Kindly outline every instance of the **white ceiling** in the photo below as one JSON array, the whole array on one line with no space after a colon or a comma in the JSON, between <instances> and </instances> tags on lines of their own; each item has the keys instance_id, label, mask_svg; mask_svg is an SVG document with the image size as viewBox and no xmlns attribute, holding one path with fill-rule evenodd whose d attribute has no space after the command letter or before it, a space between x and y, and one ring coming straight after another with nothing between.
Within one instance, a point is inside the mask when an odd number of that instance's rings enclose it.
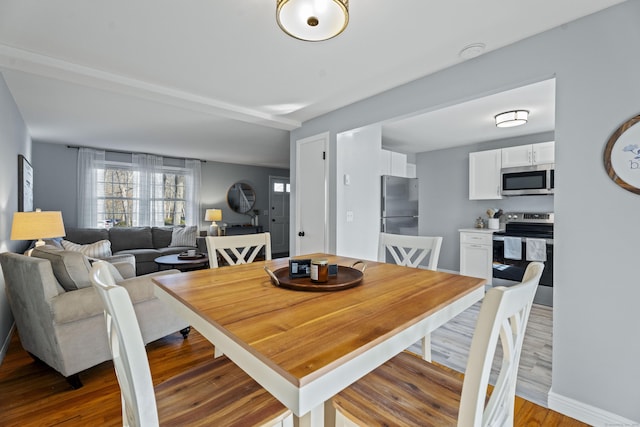
<instances>
[{"instance_id":1,"label":"white ceiling","mask_svg":"<svg viewBox=\"0 0 640 427\"><path fill-rule=\"evenodd\" d=\"M555 127L555 78L448 107L383 124L382 129L384 148L405 153L416 153L454 147L464 145L553 131ZM523 126L505 128L495 127L495 114L516 109L529 111L529 121Z\"/></svg>"},{"instance_id":2,"label":"white ceiling","mask_svg":"<svg viewBox=\"0 0 640 427\"><path fill-rule=\"evenodd\" d=\"M275 22L275 0L192 0L186 3L169 0L58 0L50 3L37 0L0 0L0 68L34 140L238 163L283 167L289 167L289 132L304 121L463 61L457 53L471 43L484 43L488 52L618 3L624 0L539 0L531 3L506 0L452 0L436 4L422 0L350 0L350 24L343 34L326 42L308 43L284 35ZM387 128L391 142L408 131L395 124ZM425 142L444 141L443 136L451 133L450 126L439 134L432 130ZM463 121L458 123L460 135L455 143L473 142L464 136ZM487 106L482 117L498 113ZM465 135L478 135L477 130L468 130Z\"/></svg>"}]
</instances>

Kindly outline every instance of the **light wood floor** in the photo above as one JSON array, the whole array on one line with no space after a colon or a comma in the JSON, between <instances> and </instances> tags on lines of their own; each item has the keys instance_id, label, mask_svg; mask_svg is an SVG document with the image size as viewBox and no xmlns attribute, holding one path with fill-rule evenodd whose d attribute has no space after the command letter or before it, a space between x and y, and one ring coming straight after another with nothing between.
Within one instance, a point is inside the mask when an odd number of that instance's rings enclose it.
<instances>
[{"instance_id":1,"label":"light wood floor","mask_svg":"<svg viewBox=\"0 0 640 427\"><path fill-rule=\"evenodd\" d=\"M84 387L73 391L62 376L45 365L33 361L22 348L16 335L14 335L4 361L0 368L0 426L122 426L119 389L111 361L107 362L85 371L80 374ZM191 334L187 340L183 340L180 334L174 334L150 344L147 347L154 383L160 383L180 371L184 366L198 363L213 355L213 346L193 329ZM516 426L584 426L586 425L523 399L516 398Z\"/></svg>"},{"instance_id":2,"label":"light wood floor","mask_svg":"<svg viewBox=\"0 0 640 427\"><path fill-rule=\"evenodd\" d=\"M551 385L552 339L552 308L543 305L533 304L525 335L518 374L518 381L516 387L516 395L544 407L548 407L547 398ZM471 340L477 320L481 303L480 301L432 333L431 339L432 345L432 360L460 372L465 371ZM502 356L502 348L498 346L490 380L493 385L496 381L499 367L499 361ZM421 354L421 346L417 343L409 349L416 353Z\"/></svg>"}]
</instances>

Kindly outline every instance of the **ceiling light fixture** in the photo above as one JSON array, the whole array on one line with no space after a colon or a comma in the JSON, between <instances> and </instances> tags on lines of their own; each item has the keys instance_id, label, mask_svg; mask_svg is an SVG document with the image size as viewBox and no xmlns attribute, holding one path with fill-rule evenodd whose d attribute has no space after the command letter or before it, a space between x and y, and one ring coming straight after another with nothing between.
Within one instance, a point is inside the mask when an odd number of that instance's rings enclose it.
<instances>
[{"instance_id":1,"label":"ceiling light fixture","mask_svg":"<svg viewBox=\"0 0 640 427\"><path fill-rule=\"evenodd\" d=\"M466 46L459 52L459 56L464 59L471 59L476 57L482 54L487 46L483 43L475 43Z\"/></svg>"},{"instance_id":2,"label":"ceiling light fixture","mask_svg":"<svg viewBox=\"0 0 640 427\"><path fill-rule=\"evenodd\" d=\"M306 41L321 41L329 39L338 35L346 28L349 19L348 6L349 0L277 0L277 10L276 15L278 24L283 31L295 38Z\"/></svg>"},{"instance_id":3,"label":"ceiling light fixture","mask_svg":"<svg viewBox=\"0 0 640 427\"><path fill-rule=\"evenodd\" d=\"M495 117L496 127L513 127L523 125L527 123L529 111L525 110L512 110L514 111L509 111L498 114Z\"/></svg>"}]
</instances>

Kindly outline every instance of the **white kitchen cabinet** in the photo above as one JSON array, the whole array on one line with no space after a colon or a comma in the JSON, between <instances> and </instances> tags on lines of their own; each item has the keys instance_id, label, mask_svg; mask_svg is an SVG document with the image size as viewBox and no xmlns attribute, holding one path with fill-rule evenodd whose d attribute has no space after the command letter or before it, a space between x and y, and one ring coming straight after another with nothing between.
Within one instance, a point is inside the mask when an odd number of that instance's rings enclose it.
<instances>
[{"instance_id":1,"label":"white kitchen cabinet","mask_svg":"<svg viewBox=\"0 0 640 427\"><path fill-rule=\"evenodd\" d=\"M406 168L406 177L409 178L416 178L417 176L417 169L415 164L407 163Z\"/></svg>"},{"instance_id":2,"label":"white kitchen cabinet","mask_svg":"<svg viewBox=\"0 0 640 427\"><path fill-rule=\"evenodd\" d=\"M491 284L492 277L493 249L493 232L489 231L476 231L469 229L467 230L460 230L460 274L468 276L483 278L487 280L487 285Z\"/></svg>"},{"instance_id":3,"label":"white kitchen cabinet","mask_svg":"<svg viewBox=\"0 0 640 427\"><path fill-rule=\"evenodd\" d=\"M472 200L498 199L502 198L500 190L500 170L502 166L501 159L501 149L474 152L469 154L469 199Z\"/></svg>"},{"instance_id":4,"label":"white kitchen cabinet","mask_svg":"<svg viewBox=\"0 0 640 427\"><path fill-rule=\"evenodd\" d=\"M507 147L502 149L502 168L527 166L541 164L554 163L555 157L555 143L553 141L543 143L523 145L521 146Z\"/></svg>"},{"instance_id":5,"label":"white kitchen cabinet","mask_svg":"<svg viewBox=\"0 0 640 427\"><path fill-rule=\"evenodd\" d=\"M407 155L402 153L393 152L388 150L381 150L380 157L380 175L389 175L403 177L407 177Z\"/></svg>"},{"instance_id":6,"label":"white kitchen cabinet","mask_svg":"<svg viewBox=\"0 0 640 427\"><path fill-rule=\"evenodd\" d=\"M533 154L533 164L544 164L555 163L555 142L553 141L543 143L533 144L532 148Z\"/></svg>"}]
</instances>

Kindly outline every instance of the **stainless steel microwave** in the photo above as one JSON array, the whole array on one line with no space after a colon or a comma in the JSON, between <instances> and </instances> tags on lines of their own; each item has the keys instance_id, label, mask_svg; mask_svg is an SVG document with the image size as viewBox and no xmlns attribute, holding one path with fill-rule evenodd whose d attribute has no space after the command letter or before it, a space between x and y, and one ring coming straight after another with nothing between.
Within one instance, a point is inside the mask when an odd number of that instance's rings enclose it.
<instances>
[{"instance_id":1,"label":"stainless steel microwave","mask_svg":"<svg viewBox=\"0 0 640 427\"><path fill-rule=\"evenodd\" d=\"M503 168L501 171L501 195L506 196L535 195L545 195L554 193L554 164L543 164L529 166L509 168Z\"/></svg>"}]
</instances>

